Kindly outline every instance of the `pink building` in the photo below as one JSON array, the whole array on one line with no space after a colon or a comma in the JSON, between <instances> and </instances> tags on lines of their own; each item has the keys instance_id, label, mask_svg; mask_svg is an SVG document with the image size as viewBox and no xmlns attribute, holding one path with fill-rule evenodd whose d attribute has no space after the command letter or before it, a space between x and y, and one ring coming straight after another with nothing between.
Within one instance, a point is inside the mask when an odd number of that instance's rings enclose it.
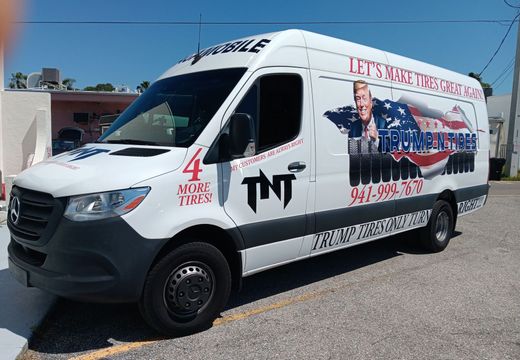
<instances>
[{"instance_id":1,"label":"pink building","mask_svg":"<svg viewBox=\"0 0 520 360\"><path fill-rule=\"evenodd\" d=\"M51 115L52 137L53 139L58 137L58 131L65 127L77 127L82 128L85 132L83 142L88 142L95 141L101 134L99 123L100 116L116 114L122 112L140 95L131 93L103 92L69 91L65 91L45 90L51 94Z\"/></svg>"}]
</instances>

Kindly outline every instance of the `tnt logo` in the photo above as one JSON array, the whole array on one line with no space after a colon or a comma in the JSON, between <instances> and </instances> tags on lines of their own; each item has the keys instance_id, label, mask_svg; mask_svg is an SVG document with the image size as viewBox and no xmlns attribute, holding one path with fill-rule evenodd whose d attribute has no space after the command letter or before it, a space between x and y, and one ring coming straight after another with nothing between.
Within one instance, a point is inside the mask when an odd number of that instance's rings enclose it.
<instances>
[{"instance_id":1,"label":"tnt logo","mask_svg":"<svg viewBox=\"0 0 520 360\"><path fill-rule=\"evenodd\" d=\"M284 210L292 198L292 181L296 179L295 174L275 175L273 177L273 182L270 181L260 169L258 177L252 177L244 178L241 184L243 185L247 185L248 199L248 204L256 214L257 202L257 184L260 184L260 199L269 199L269 188L273 191L280 201L282 200L281 195L282 182L283 184L284 192L283 196Z\"/></svg>"}]
</instances>

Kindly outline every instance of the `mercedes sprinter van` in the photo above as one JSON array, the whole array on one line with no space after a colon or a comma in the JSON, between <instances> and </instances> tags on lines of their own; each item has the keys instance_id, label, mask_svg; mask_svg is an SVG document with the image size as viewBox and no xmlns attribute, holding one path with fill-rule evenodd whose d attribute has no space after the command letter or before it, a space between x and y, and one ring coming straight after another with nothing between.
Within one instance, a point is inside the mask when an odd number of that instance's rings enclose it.
<instances>
[{"instance_id":1,"label":"mercedes sprinter van","mask_svg":"<svg viewBox=\"0 0 520 360\"><path fill-rule=\"evenodd\" d=\"M446 248L458 218L484 206L488 192L489 133L486 105L482 88L475 79L388 52L305 31L289 30L243 38L210 47L181 60L166 72L127 109L95 143L55 156L24 171L15 178L8 210L10 271L19 282L68 298L96 302L138 302L144 318L154 328L167 335L183 335L208 328L223 309L232 288L238 288L242 278L267 269L417 228L417 241L434 253Z\"/></svg>"}]
</instances>

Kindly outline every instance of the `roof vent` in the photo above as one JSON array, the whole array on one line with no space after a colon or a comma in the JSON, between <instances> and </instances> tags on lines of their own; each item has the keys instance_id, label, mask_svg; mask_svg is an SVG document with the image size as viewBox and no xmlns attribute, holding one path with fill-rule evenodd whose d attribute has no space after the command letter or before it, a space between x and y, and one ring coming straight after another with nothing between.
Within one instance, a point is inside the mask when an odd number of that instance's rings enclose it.
<instances>
[{"instance_id":1,"label":"roof vent","mask_svg":"<svg viewBox=\"0 0 520 360\"><path fill-rule=\"evenodd\" d=\"M57 84L55 85L61 84L60 76L60 72L58 69L54 68L42 68L42 82L54 84Z\"/></svg>"}]
</instances>

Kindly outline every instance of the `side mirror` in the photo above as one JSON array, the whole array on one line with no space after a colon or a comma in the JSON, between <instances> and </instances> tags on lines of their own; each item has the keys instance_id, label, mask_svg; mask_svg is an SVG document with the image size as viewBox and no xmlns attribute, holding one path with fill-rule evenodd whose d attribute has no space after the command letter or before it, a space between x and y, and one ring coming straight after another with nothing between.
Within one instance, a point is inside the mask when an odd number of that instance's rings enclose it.
<instances>
[{"instance_id":1,"label":"side mirror","mask_svg":"<svg viewBox=\"0 0 520 360\"><path fill-rule=\"evenodd\" d=\"M229 152L232 158L248 157L256 154L256 140L254 122L250 115L243 113L235 113L230 117L229 134Z\"/></svg>"}]
</instances>

